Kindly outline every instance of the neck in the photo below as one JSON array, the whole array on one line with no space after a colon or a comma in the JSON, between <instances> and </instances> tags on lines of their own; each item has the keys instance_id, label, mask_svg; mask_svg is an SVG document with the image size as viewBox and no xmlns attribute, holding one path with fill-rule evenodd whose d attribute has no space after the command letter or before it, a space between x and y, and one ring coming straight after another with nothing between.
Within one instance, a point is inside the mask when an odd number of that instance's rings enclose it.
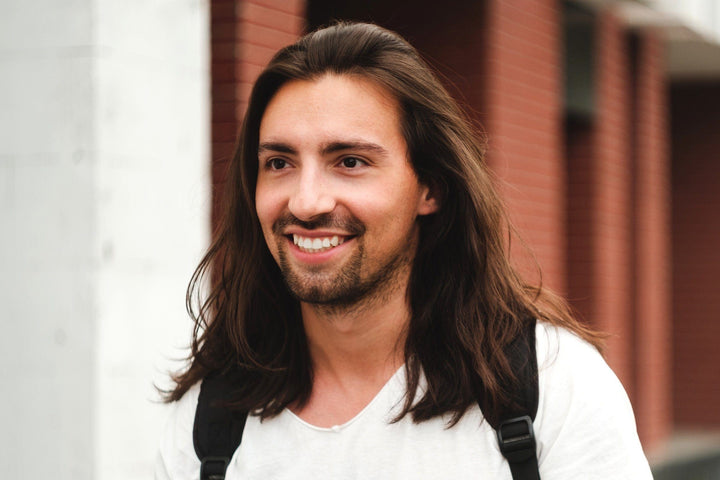
<instances>
[{"instance_id":1,"label":"neck","mask_svg":"<svg viewBox=\"0 0 720 480\"><path fill-rule=\"evenodd\" d=\"M311 395L305 405L297 405L292 409L304 420L316 426L330 426L344 423L356 415L373 399L392 376L404 364L404 346L410 314L406 293L409 277L409 268L396 278L397 282L388 282L382 295L374 295L354 305L343 308L330 308L326 306L301 303L301 309L313 370Z\"/></svg>"},{"instance_id":2,"label":"neck","mask_svg":"<svg viewBox=\"0 0 720 480\"><path fill-rule=\"evenodd\" d=\"M399 282L392 291L341 310L303 303L301 309L315 377L334 378L340 383L350 382L354 379L383 384L404 362L404 344L410 313L406 295L407 282Z\"/></svg>"}]
</instances>

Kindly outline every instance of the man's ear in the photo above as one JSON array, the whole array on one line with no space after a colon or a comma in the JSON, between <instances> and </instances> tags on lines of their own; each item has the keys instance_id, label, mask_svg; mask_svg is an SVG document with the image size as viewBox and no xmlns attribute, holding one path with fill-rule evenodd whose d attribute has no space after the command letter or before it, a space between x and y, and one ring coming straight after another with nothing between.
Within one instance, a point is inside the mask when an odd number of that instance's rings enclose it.
<instances>
[{"instance_id":1,"label":"man's ear","mask_svg":"<svg viewBox=\"0 0 720 480\"><path fill-rule=\"evenodd\" d=\"M435 213L440 209L440 201L439 188L435 185L421 185L421 195L418 206L418 215L427 215Z\"/></svg>"}]
</instances>

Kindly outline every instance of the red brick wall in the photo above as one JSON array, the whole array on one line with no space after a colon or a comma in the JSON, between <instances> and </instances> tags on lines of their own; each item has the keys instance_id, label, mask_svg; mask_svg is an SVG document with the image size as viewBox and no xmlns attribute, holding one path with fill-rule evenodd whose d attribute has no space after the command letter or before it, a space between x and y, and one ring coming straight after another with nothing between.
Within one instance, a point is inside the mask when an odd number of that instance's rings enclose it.
<instances>
[{"instance_id":1,"label":"red brick wall","mask_svg":"<svg viewBox=\"0 0 720 480\"><path fill-rule=\"evenodd\" d=\"M642 440L646 446L655 444L669 433L672 420L671 387L671 370L670 233L669 146L667 122L667 92L663 68L664 48L662 39L655 33L648 31L640 35L635 45L634 124L634 248L633 254L634 284L633 288L635 335L635 398L636 416Z\"/></svg>"},{"instance_id":2,"label":"red brick wall","mask_svg":"<svg viewBox=\"0 0 720 480\"><path fill-rule=\"evenodd\" d=\"M219 192L224 181L224 173L232 153L241 120L237 110L237 99L239 95L237 81L238 74L236 65L237 61L237 6L235 0L215 0L210 2L211 32L211 129L212 181L213 185L212 192L213 201L212 218L212 226L218 225L218 204Z\"/></svg>"},{"instance_id":3,"label":"red brick wall","mask_svg":"<svg viewBox=\"0 0 720 480\"><path fill-rule=\"evenodd\" d=\"M676 424L684 427L707 428L720 427L720 348L720 290L718 283L720 276L720 158L720 83L710 84L690 83L675 85L672 89L672 131L673 205L672 226L673 230L674 364L674 412Z\"/></svg>"},{"instance_id":4,"label":"red brick wall","mask_svg":"<svg viewBox=\"0 0 720 480\"><path fill-rule=\"evenodd\" d=\"M632 339L630 289L631 204L630 63L628 43L620 21L610 13L605 12L598 17L596 28L595 91L596 116L587 126L578 125L569 130L568 148L569 201L568 218L570 235L569 240L568 269L569 297L582 316L598 328L613 334L608 340L607 360L631 394L633 390L631 345Z\"/></svg>"},{"instance_id":5,"label":"red brick wall","mask_svg":"<svg viewBox=\"0 0 720 480\"><path fill-rule=\"evenodd\" d=\"M606 357L626 388L636 410L640 435L646 448L651 448L667 436L672 424L670 321L669 174L668 160L667 97L662 60L664 56L662 39L649 30L631 37L612 12L606 11L597 16L595 39L595 115L588 119L569 119L566 126L566 150L568 165L568 270L569 298L582 317L610 335Z\"/></svg>"},{"instance_id":6,"label":"red brick wall","mask_svg":"<svg viewBox=\"0 0 720 480\"><path fill-rule=\"evenodd\" d=\"M210 4L211 19L212 137L213 225L217 224L217 203L222 187L228 162L234 150L237 134L240 128L250 90L256 77L278 49L295 41L301 33L304 26L305 0L212 0Z\"/></svg>"},{"instance_id":7,"label":"red brick wall","mask_svg":"<svg viewBox=\"0 0 720 480\"><path fill-rule=\"evenodd\" d=\"M562 85L561 18L560 3L555 0L528 0L517 2L490 0L487 4L485 46L485 76L482 105L485 112L485 126L489 134L489 162L502 181L502 189L513 219L541 265L544 285L565 293L566 232L565 227L565 168L562 153ZM525 271L533 274L533 267L520 249L513 249Z\"/></svg>"},{"instance_id":8,"label":"red brick wall","mask_svg":"<svg viewBox=\"0 0 720 480\"><path fill-rule=\"evenodd\" d=\"M611 14L606 13L600 16L598 23L596 76L598 83L597 95L598 111L595 145L597 158L594 170L596 186L596 221L592 232L596 240L594 273L596 284L594 295L597 301L595 322L600 328L614 334L608 343L608 361L633 395L631 382L632 360L630 351L632 338L630 278L630 255L631 241L630 204L631 172L630 101L629 54L626 36L618 20Z\"/></svg>"}]
</instances>

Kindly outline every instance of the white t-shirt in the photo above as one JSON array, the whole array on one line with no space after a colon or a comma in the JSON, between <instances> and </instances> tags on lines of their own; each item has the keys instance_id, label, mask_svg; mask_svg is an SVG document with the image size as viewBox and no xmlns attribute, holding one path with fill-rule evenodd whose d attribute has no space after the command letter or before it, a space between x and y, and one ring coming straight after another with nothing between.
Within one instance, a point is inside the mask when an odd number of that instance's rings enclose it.
<instances>
[{"instance_id":1,"label":"white t-shirt","mask_svg":"<svg viewBox=\"0 0 720 480\"><path fill-rule=\"evenodd\" d=\"M499 451L494 430L484 420L478 407L471 408L456 426L446 429L447 418L436 418L415 425L409 414L397 423L389 423L402 406L405 387L404 369L402 367L363 410L347 423L330 428L318 428L303 421L287 409L276 417L260 423L259 418L249 415L240 448L235 452L227 471L227 480L264 480L273 479L302 480L375 479L412 480L425 479L512 480L509 467ZM653 479L638 439L633 413L627 395L617 378L594 348L574 335L562 329L538 323L536 331L540 398L534 426L538 447L539 470L543 480L574 480ZM165 432L156 463L156 480L199 480L200 463L193 448L192 431L200 384L191 388L175 406Z\"/></svg>"}]
</instances>

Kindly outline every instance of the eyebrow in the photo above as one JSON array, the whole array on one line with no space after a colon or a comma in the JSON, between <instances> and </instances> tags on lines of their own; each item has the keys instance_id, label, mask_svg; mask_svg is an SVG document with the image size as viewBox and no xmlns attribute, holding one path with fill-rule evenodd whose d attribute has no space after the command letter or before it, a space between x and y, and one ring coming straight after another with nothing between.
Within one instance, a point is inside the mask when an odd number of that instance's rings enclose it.
<instances>
[{"instance_id":1,"label":"eyebrow","mask_svg":"<svg viewBox=\"0 0 720 480\"><path fill-rule=\"evenodd\" d=\"M262 153L266 151L272 151L282 153L292 154L296 154L297 152L296 150L288 145L281 142L263 142L258 145L258 153Z\"/></svg>"},{"instance_id":2,"label":"eyebrow","mask_svg":"<svg viewBox=\"0 0 720 480\"><path fill-rule=\"evenodd\" d=\"M321 150L321 154L325 154L348 150L364 151L373 153L384 156L388 156L388 151L380 145L371 142L359 141L334 141L322 145ZM268 151L291 154L297 154L297 150L288 144L281 142L274 142L263 142L258 145L258 153L262 153Z\"/></svg>"},{"instance_id":3,"label":"eyebrow","mask_svg":"<svg viewBox=\"0 0 720 480\"><path fill-rule=\"evenodd\" d=\"M389 155L386 149L379 145L374 143L361 141L337 141L325 144L321 150L323 154L334 153L339 151L350 150L365 151L385 156Z\"/></svg>"}]
</instances>

